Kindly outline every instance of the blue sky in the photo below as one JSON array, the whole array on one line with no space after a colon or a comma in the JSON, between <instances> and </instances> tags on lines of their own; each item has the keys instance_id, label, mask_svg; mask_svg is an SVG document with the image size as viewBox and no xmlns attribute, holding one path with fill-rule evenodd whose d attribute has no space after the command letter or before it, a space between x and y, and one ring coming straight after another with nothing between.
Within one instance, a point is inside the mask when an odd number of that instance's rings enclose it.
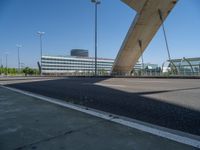
<instances>
[{"instance_id":1,"label":"blue sky","mask_svg":"<svg viewBox=\"0 0 200 150\"><path fill-rule=\"evenodd\" d=\"M38 61L40 56L39 45L39 40L36 34L37 31L44 31L45 33L43 40L43 54L56 55L69 55L71 49L76 48L89 49L90 56L94 56L94 7L89 0L0 0L0 56L3 60L3 64L5 64L5 53L8 53L8 65L11 67L17 67L17 51L16 44L20 44L23 46L20 51L21 60L26 66L35 67L37 66L36 62ZM200 57L200 0L180 0L166 20L165 25L172 58L191 57ZM98 39L98 57L115 58L131 23L136 13L119 0L102 0L99 10L98 30L99 34ZM144 53L144 61L147 62L162 64L167 58L167 54L162 31L160 29Z\"/></svg>"}]
</instances>

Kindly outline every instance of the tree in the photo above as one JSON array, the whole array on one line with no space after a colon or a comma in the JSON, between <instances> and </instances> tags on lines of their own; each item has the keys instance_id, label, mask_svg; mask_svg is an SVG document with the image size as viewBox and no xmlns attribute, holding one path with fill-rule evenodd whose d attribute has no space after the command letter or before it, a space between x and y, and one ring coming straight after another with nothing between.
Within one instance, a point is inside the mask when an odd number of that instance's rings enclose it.
<instances>
[{"instance_id":1,"label":"tree","mask_svg":"<svg viewBox=\"0 0 200 150\"><path fill-rule=\"evenodd\" d=\"M23 74L24 72L25 76L29 75L33 75L34 74L34 70L28 67L27 67L23 69Z\"/></svg>"}]
</instances>

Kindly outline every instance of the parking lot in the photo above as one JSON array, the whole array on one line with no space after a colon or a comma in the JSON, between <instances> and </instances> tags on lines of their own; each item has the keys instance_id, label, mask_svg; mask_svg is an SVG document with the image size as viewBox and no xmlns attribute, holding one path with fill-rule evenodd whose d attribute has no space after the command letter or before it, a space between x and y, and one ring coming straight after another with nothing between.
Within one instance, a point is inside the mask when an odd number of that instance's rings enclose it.
<instances>
[{"instance_id":1,"label":"parking lot","mask_svg":"<svg viewBox=\"0 0 200 150\"><path fill-rule=\"evenodd\" d=\"M146 122L164 127L189 133L196 135L200 135L200 93L200 79L155 79L121 78L63 78L59 79L42 81L19 83L6 82L7 86L35 93L69 102L76 104L82 105L99 110L135 119Z\"/></svg>"},{"instance_id":2,"label":"parking lot","mask_svg":"<svg viewBox=\"0 0 200 150\"><path fill-rule=\"evenodd\" d=\"M197 148L158 136L119 124L112 121L93 116L74 110L66 108L32 97L6 89L0 86L0 150L31 150L35 149L40 150L58 150L81 150L79 149L96 150L123 150L121 149L131 150L135 149L144 150L148 149L151 150L166 150L170 149L179 150L193 150Z\"/></svg>"}]
</instances>

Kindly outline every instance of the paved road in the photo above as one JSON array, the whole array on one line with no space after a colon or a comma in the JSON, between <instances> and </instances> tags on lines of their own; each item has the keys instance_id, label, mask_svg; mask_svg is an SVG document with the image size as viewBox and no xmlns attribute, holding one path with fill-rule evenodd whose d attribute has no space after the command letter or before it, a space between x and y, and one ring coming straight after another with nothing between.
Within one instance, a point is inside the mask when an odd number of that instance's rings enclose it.
<instances>
[{"instance_id":1,"label":"paved road","mask_svg":"<svg viewBox=\"0 0 200 150\"><path fill-rule=\"evenodd\" d=\"M134 150L132 149L141 150L161 150L195 150L196 148L175 142L134 129L105 120L73 110L65 108L27 96L17 93L11 91L0 87L0 150L34 150L32 149L40 150Z\"/></svg>"},{"instance_id":2,"label":"paved road","mask_svg":"<svg viewBox=\"0 0 200 150\"><path fill-rule=\"evenodd\" d=\"M112 113L132 118L151 123L165 127L182 131L197 135L200 135L200 80L196 79L148 79L144 79L108 78L68 78L64 79L26 83L12 84L8 85L8 86L40 94L47 96L64 100L70 102L90 107Z\"/></svg>"}]
</instances>

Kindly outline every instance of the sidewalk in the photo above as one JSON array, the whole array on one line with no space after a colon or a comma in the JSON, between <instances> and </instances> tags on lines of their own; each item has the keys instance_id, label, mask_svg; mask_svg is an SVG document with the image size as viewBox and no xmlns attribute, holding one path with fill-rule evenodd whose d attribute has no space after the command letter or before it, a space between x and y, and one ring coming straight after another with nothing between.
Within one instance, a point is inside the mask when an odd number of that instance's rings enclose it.
<instances>
[{"instance_id":1,"label":"sidewalk","mask_svg":"<svg viewBox=\"0 0 200 150\"><path fill-rule=\"evenodd\" d=\"M68 109L30 97L16 93L0 87L0 150L23 150L27 149L48 150L134 150L132 149L141 150L151 149L154 150L168 150L177 149L183 150L196 149L194 148L159 137L130 128L105 120L98 118L73 110Z\"/></svg>"}]
</instances>

